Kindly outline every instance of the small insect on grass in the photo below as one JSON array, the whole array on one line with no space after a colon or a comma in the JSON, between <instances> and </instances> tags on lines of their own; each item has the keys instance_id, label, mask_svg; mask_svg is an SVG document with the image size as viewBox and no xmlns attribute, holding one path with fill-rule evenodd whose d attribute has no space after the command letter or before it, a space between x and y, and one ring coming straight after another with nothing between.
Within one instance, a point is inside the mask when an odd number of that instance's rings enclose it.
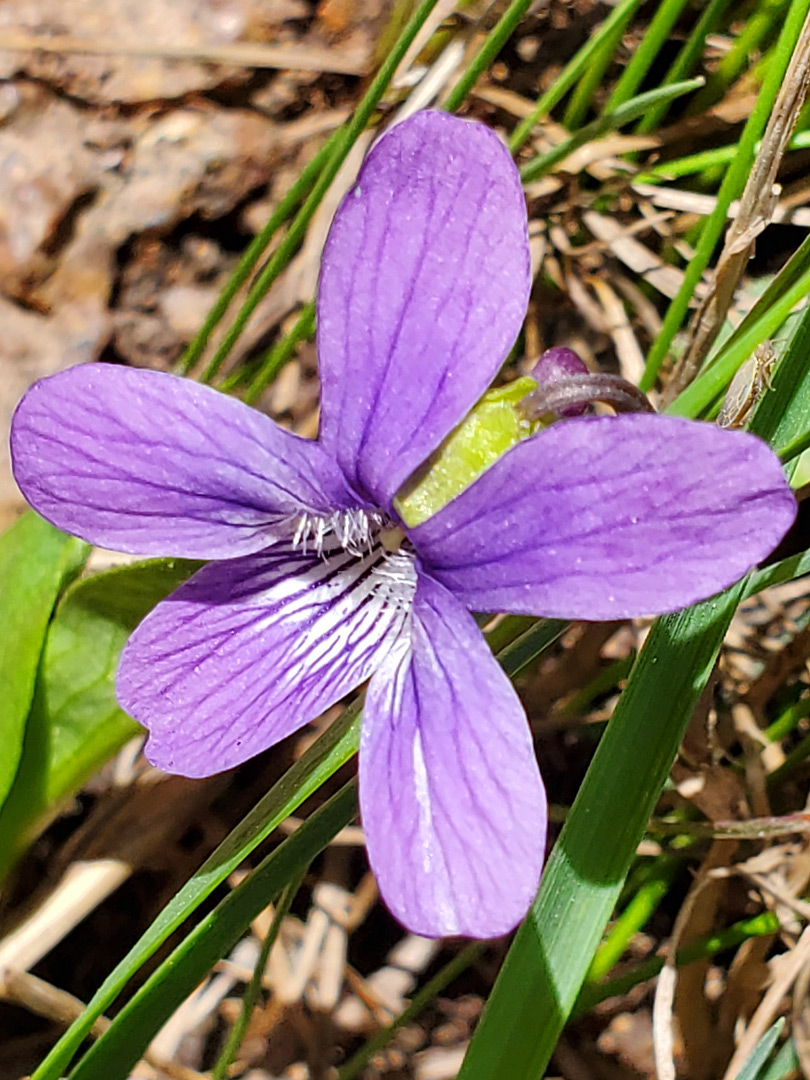
<instances>
[{"instance_id":1,"label":"small insect on grass","mask_svg":"<svg viewBox=\"0 0 810 1080\"><path fill-rule=\"evenodd\" d=\"M773 345L768 341L757 348L753 355L739 368L730 385L717 418L717 424L724 428L739 428L745 425L766 389L772 389L770 377L777 358Z\"/></svg>"}]
</instances>

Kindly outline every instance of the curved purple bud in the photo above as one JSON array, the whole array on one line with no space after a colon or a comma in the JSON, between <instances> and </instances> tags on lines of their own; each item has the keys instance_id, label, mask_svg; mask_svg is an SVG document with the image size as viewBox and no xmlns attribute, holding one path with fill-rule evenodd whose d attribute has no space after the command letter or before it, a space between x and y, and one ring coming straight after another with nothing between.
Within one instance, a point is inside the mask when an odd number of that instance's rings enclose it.
<instances>
[{"instance_id":1,"label":"curved purple bud","mask_svg":"<svg viewBox=\"0 0 810 1080\"><path fill-rule=\"evenodd\" d=\"M539 358L534 367L529 373L541 389L561 380L576 376L586 375L590 372L582 360L572 349L562 346L557 346L546 350ZM587 406L583 403L562 408L559 413L559 417L566 418L581 416L586 410Z\"/></svg>"}]
</instances>

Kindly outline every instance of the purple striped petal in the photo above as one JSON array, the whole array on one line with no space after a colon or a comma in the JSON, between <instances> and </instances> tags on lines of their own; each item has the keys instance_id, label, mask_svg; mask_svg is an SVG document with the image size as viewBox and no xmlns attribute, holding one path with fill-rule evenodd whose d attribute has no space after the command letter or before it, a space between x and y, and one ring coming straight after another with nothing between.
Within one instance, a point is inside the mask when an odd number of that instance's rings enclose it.
<instances>
[{"instance_id":1,"label":"purple striped petal","mask_svg":"<svg viewBox=\"0 0 810 1080\"><path fill-rule=\"evenodd\" d=\"M508 452L466 491L409 535L431 573L472 610L529 613L561 618L606 620L674 611L722 590L771 552L794 520L796 505L776 456L755 436L677 418L637 414L561 421Z\"/></svg>"},{"instance_id":2,"label":"purple striped petal","mask_svg":"<svg viewBox=\"0 0 810 1080\"><path fill-rule=\"evenodd\" d=\"M35 384L19 404L13 421L11 445L15 477L29 503L56 526L99 545L138 554L170 554L192 558L230 558L261 549L276 539L280 524L303 512L326 513L357 504L334 463L319 444L288 433L262 414L210 388L166 374L96 363L79 366Z\"/></svg>"},{"instance_id":3,"label":"purple striped petal","mask_svg":"<svg viewBox=\"0 0 810 1080\"><path fill-rule=\"evenodd\" d=\"M360 800L369 858L383 896L394 915L411 931L430 937L457 935L486 938L507 933L523 918L537 889L546 836L546 802L525 714L510 682L493 657L472 618L445 589L420 574L413 611L411 640L402 639L373 677L366 702L360 750Z\"/></svg>"},{"instance_id":4,"label":"purple striped petal","mask_svg":"<svg viewBox=\"0 0 810 1080\"><path fill-rule=\"evenodd\" d=\"M395 492L460 420L488 386L515 339L526 311L530 279L526 210L517 171L506 149L488 128L437 112L422 112L391 129L371 151L354 186L338 210L324 251L318 298L318 343L322 396L322 439L338 458L349 482L387 508Z\"/></svg>"},{"instance_id":5,"label":"purple striped petal","mask_svg":"<svg viewBox=\"0 0 810 1080\"><path fill-rule=\"evenodd\" d=\"M151 731L145 754L151 762L166 771L193 777L210 775L241 763L307 723L370 676L401 629L407 610L392 595L379 548L360 558L339 550L323 556L307 555L280 545L261 554L207 565L142 621L123 651L116 689L121 706Z\"/></svg>"}]
</instances>

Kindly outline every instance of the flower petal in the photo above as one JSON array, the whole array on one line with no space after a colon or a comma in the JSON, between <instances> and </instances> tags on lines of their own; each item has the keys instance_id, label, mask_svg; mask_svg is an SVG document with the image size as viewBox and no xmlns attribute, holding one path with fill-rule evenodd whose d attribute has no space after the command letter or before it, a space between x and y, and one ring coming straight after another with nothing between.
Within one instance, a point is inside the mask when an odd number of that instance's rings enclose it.
<instances>
[{"instance_id":1,"label":"flower petal","mask_svg":"<svg viewBox=\"0 0 810 1080\"><path fill-rule=\"evenodd\" d=\"M317 443L298 438L255 410L208 387L167 374L94 363L76 367L35 384L19 404L13 422L11 445L15 477L26 498L44 517L59 527L99 545L139 554L170 554L192 558L229 558L261 549L276 539L279 523L303 512L325 513L356 504L334 462Z\"/></svg>"},{"instance_id":2,"label":"flower petal","mask_svg":"<svg viewBox=\"0 0 810 1080\"><path fill-rule=\"evenodd\" d=\"M123 652L116 688L121 706L151 731L145 754L153 764L167 771L193 777L215 774L254 756L320 714L369 676L400 631L406 612L380 567L385 564L379 550L359 558L337 549L326 557L306 555L280 544L261 554L208 565L156 607L138 627Z\"/></svg>"},{"instance_id":3,"label":"flower petal","mask_svg":"<svg viewBox=\"0 0 810 1080\"><path fill-rule=\"evenodd\" d=\"M722 590L771 552L792 523L797 509L779 462L764 442L749 434L721 430L712 425L663 416L640 414L562 421L510 450L460 496L409 534L431 573L472 610L529 613L561 618L608 620L677 610Z\"/></svg>"},{"instance_id":4,"label":"flower petal","mask_svg":"<svg viewBox=\"0 0 810 1080\"><path fill-rule=\"evenodd\" d=\"M546 831L546 802L526 717L512 685L492 655L473 619L446 590L420 573L413 611L411 641L401 640L372 679L365 708L360 751L360 803L370 862L388 907L409 930L426 936L463 935L486 938L508 933L524 916L536 891L542 865Z\"/></svg>"},{"instance_id":5,"label":"flower petal","mask_svg":"<svg viewBox=\"0 0 810 1080\"><path fill-rule=\"evenodd\" d=\"M466 413L492 380L519 331L526 309L530 279L526 209L517 171L506 149L490 129L442 113L422 112L394 127L372 150L335 217L324 252L318 298L318 343L322 396L322 439L338 458L351 484L387 508L395 492Z\"/></svg>"}]
</instances>

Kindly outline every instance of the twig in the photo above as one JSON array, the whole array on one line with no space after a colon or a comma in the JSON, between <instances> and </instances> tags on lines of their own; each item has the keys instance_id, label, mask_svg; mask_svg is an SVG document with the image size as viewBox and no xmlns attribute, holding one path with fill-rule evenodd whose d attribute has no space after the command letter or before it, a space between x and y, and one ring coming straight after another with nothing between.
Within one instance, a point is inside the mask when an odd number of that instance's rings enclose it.
<instances>
[{"instance_id":1,"label":"twig","mask_svg":"<svg viewBox=\"0 0 810 1080\"><path fill-rule=\"evenodd\" d=\"M325 72L353 75L367 74L369 57L364 53L303 45L275 45L239 42L220 44L170 44L126 41L115 38L81 38L70 35L47 35L3 31L0 35L0 51L26 52L33 51L74 54L128 56L146 58L181 60L251 68Z\"/></svg>"},{"instance_id":2,"label":"twig","mask_svg":"<svg viewBox=\"0 0 810 1080\"><path fill-rule=\"evenodd\" d=\"M723 250L720 256L708 297L701 303L690 328L690 342L667 387L665 400L670 401L694 378L720 329L731 304L733 295L750 257L756 238L771 221L776 207L778 192L774 186L778 169L792 134L798 113L806 97L810 81L810 14L803 26L762 140L761 145L741 198L739 210L728 230Z\"/></svg>"}]
</instances>

